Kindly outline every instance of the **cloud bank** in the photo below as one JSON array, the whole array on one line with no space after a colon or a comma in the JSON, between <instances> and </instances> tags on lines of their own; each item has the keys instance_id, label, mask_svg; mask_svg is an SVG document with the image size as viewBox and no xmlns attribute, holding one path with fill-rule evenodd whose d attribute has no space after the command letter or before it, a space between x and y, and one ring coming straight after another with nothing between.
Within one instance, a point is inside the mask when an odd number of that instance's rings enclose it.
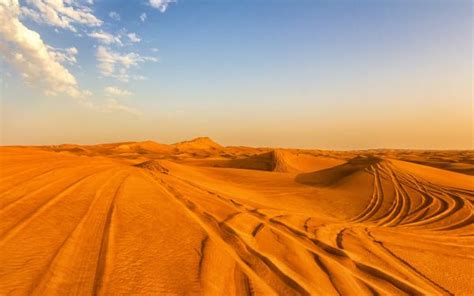
<instances>
[{"instance_id":1,"label":"cloud bank","mask_svg":"<svg viewBox=\"0 0 474 296\"><path fill-rule=\"evenodd\" d=\"M87 36L94 39L99 45L95 51L97 65L100 75L113 78L123 82L147 79L142 76L129 73L131 68L138 68L140 64L147 62L156 62L158 58L141 55L135 52L123 53L111 48L118 45L122 50L128 46L132 46L143 40L135 33L128 32L125 27L117 34L108 33L102 29L104 22L95 16L90 6L94 4L94 0L22 0L0 0L0 57L13 68L17 69L21 76L28 85L35 85L41 87L46 95L66 95L77 99L81 104L94 109L108 112L114 110L119 110L137 114L136 110L122 105L116 98L134 95L128 91L115 86L104 87L104 92L108 98L101 104L92 103L91 98L92 93L79 87L77 79L68 67L80 67L77 58L80 51L75 47L58 48L50 45L45 42L39 33L26 25L25 20L30 20L36 23L53 27L57 33L61 28L67 32L73 32L76 38ZM165 12L169 4L176 1L170 0L149 0L149 5L161 12ZM113 21L120 22L120 16L116 11L110 11L108 15ZM140 22L145 22L148 15L144 12L139 16Z\"/></svg>"},{"instance_id":2,"label":"cloud bank","mask_svg":"<svg viewBox=\"0 0 474 296\"><path fill-rule=\"evenodd\" d=\"M48 46L42 39L40 35L36 32L27 28L19 19L21 11L18 0L0 0L0 43L0 53L5 57L5 61L9 63L20 71L23 77L30 83L37 81L43 85L45 93L49 95L55 95L60 93L64 93L72 97L78 98L85 102L88 92L79 90L76 79L60 62L65 62L76 63L75 56L77 53L77 49L71 48L64 50L58 50Z\"/></svg>"}]
</instances>

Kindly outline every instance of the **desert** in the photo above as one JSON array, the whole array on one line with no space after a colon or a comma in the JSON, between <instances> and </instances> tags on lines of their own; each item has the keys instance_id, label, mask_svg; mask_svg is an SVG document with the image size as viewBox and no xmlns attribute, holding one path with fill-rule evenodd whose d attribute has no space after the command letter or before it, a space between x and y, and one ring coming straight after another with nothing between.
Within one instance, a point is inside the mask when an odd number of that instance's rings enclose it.
<instances>
[{"instance_id":1,"label":"desert","mask_svg":"<svg viewBox=\"0 0 474 296\"><path fill-rule=\"evenodd\" d=\"M474 137L473 22L474 1L465 0L0 0L0 296L202 296L285 296L300 295L323 296L474 295Z\"/></svg>"},{"instance_id":2,"label":"desert","mask_svg":"<svg viewBox=\"0 0 474 296\"><path fill-rule=\"evenodd\" d=\"M472 151L363 150L359 151L341 151L239 147L224 147L205 136L193 140L167 145L151 141L93 145L62 145L0 148L0 295L472 295L474 291L473 225L474 165Z\"/></svg>"}]
</instances>

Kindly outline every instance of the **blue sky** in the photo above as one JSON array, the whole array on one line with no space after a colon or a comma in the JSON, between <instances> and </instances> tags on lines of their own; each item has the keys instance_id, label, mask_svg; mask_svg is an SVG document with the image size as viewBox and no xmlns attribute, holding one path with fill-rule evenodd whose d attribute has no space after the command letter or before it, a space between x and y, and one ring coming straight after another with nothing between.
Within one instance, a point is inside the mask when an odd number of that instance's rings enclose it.
<instances>
[{"instance_id":1,"label":"blue sky","mask_svg":"<svg viewBox=\"0 0 474 296\"><path fill-rule=\"evenodd\" d=\"M472 148L472 1L292 1L286 0L262 1L151 1L72 1L71 9L82 12L83 16L69 18L64 7L52 9L64 22L45 17L41 8L48 4L48 0L0 0L0 17L12 18L21 22L20 32L37 32L49 54L47 63L28 49L33 40L22 43L10 35L11 28L3 27L0 31L2 66L2 144L89 143L152 139L165 143L203 135L211 136L224 144L346 149L387 147L402 148ZM53 60L76 80L57 79L68 75L62 71L46 69ZM26 62L11 57L19 53L26 58Z\"/></svg>"}]
</instances>

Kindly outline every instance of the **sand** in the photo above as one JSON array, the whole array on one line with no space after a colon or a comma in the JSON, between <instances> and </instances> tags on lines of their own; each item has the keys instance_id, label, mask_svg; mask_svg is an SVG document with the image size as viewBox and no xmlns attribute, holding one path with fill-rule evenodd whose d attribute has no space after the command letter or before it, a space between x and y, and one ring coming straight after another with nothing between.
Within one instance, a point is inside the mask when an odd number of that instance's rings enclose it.
<instances>
[{"instance_id":1,"label":"sand","mask_svg":"<svg viewBox=\"0 0 474 296\"><path fill-rule=\"evenodd\" d=\"M474 295L474 237L473 214L474 186L472 151L406 151L382 150L342 152L332 151L241 147L224 147L207 138L167 145L146 141L86 146L68 145L33 147L0 147L0 295L418 295Z\"/></svg>"}]
</instances>

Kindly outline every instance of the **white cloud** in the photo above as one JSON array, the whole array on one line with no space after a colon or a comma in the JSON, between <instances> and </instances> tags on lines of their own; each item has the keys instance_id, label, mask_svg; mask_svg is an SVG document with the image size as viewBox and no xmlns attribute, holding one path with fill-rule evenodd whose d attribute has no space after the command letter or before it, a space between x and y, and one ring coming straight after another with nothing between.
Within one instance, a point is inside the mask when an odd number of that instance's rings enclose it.
<instances>
[{"instance_id":1,"label":"white cloud","mask_svg":"<svg viewBox=\"0 0 474 296\"><path fill-rule=\"evenodd\" d=\"M91 33L88 33L88 37L89 36L99 41L100 43L105 44L115 44L122 45L122 43L119 35L116 36L106 32L99 30L100 31L95 31Z\"/></svg>"},{"instance_id":2,"label":"white cloud","mask_svg":"<svg viewBox=\"0 0 474 296\"><path fill-rule=\"evenodd\" d=\"M58 50L48 46L42 39L38 33L26 27L19 19L20 13L20 6L17 0L0 0L0 53L5 61L9 63L18 70L27 82L31 84L37 83L44 88L44 92L48 95L54 95L63 93L76 98L82 103L91 107L91 104L87 98L90 93L79 89L76 79L60 62L75 62L75 56L77 53L77 49L73 48L62 50Z\"/></svg>"},{"instance_id":3,"label":"white cloud","mask_svg":"<svg viewBox=\"0 0 474 296\"><path fill-rule=\"evenodd\" d=\"M104 102L94 103L91 99L92 93L79 87L76 77L64 66L77 64L78 49L74 47L64 48L56 48L46 43L38 32L30 29L22 22L21 18L28 18L39 23L44 23L58 28L62 28L77 32L75 26L83 25L90 26L99 26L103 23L93 15L89 7L85 7L86 3L92 4L94 0L23 0L21 7L19 0L0 0L0 58L17 70L27 84L41 87L46 95L56 95L63 94L74 98L81 104L96 111L105 112L111 112L118 111L139 114L137 110L122 104L117 98L133 95L130 91L112 86L105 87L104 91L107 96ZM99 61L99 69L104 76L109 76L126 81L132 79L140 80L146 78L142 76L129 74L129 69L147 61L158 61L153 57L147 57L134 53L123 54L108 50L103 46L99 46L97 50L97 57ZM99 29L87 34L104 44L122 44L120 35L112 35ZM141 39L134 33L126 34L126 31L120 34L126 36L132 42L137 42Z\"/></svg>"},{"instance_id":4,"label":"white cloud","mask_svg":"<svg viewBox=\"0 0 474 296\"><path fill-rule=\"evenodd\" d=\"M121 19L120 15L116 12L115 11L111 11L109 14L109 17L113 19L114 20L119 21Z\"/></svg>"},{"instance_id":5,"label":"white cloud","mask_svg":"<svg viewBox=\"0 0 474 296\"><path fill-rule=\"evenodd\" d=\"M174 0L149 0L149 4L153 7L157 9L161 12L165 12L169 4L172 3L177 2Z\"/></svg>"},{"instance_id":6,"label":"white cloud","mask_svg":"<svg viewBox=\"0 0 474 296\"><path fill-rule=\"evenodd\" d=\"M133 43L137 43L141 41L141 39L136 35L138 34L132 33L128 33L127 35L131 42Z\"/></svg>"},{"instance_id":7,"label":"white cloud","mask_svg":"<svg viewBox=\"0 0 474 296\"><path fill-rule=\"evenodd\" d=\"M53 55L55 60L61 63L75 64L77 63L76 56L78 52L78 50L74 47L64 49L51 47L52 46L47 46L48 49L51 55L52 54Z\"/></svg>"},{"instance_id":8,"label":"white cloud","mask_svg":"<svg viewBox=\"0 0 474 296\"><path fill-rule=\"evenodd\" d=\"M112 98L108 98L102 109L102 111L107 112L120 111L130 113L136 115L140 115L140 112L137 110L128 106L123 105L123 104L116 99Z\"/></svg>"},{"instance_id":9,"label":"white cloud","mask_svg":"<svg viewBox=\"0 0 474 296\"><path fill-rule=\"evenodd\" d=\"M140 18L141 22L145 22L147 18L147 14L146 13L142 13L140 16Z\"/></svg>"},{"instance_id":10,"label":"white cloud","mask_svg":"<svg viewBox=\"0 0 474 296\"><path fill-rule=\"evenodd\" d=\"M129 68L134 66L138 66L139 63L143 63L147 61L156 62L158 58L150 57L143 57L136 53L131 53L123 54L110 50L103 46L98 46L96 53L96 57L99 63L98 68L101 74L108 77L113 77L122 81L128 81L131 79L141 79L144 77L129 75L128 72Z\"/></svg>"},{"instance_id":11,"label":"white cloud","mask_svg":"<svg viewBox=\"0 0 474 296\"><path fill-rule=\"evenodd\" d=\"M68 29L75 32L76 28L72 25L75 23L82 25L93 26L100 26L103 22L95 17L92 13L90 8L81 4L81 2L74 0L26 0L26 3L31 7L21 6L21 14L23 17L27 17L38 23L44 23L53 26ZM11 0L1 0L4 2L14 2ZM18 8L19 6L17 0L16 1Z\"/></svg>"},{"instance_id":12,"label":"white cloud","mask_svg":"<svg viewBox=\"0 0 474 296\"><path fill-rule=\"evenodd\" d=\"M132 95L133 94L129 91L113 86L109 86L104 88L104 93L105 91L106 95L113 97L123 97Z\"/></svg>"}]
</instances>

